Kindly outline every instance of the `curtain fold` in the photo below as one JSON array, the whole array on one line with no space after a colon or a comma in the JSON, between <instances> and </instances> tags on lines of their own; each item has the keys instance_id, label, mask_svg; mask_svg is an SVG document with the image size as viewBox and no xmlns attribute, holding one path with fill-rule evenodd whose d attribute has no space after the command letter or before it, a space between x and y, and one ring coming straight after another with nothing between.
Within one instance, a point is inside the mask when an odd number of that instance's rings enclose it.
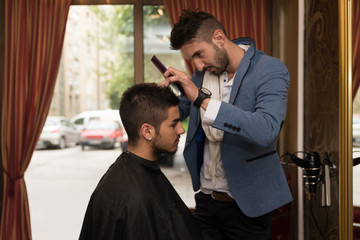
<instances>
[{"instance_id":1,"label":"curtain fold","mask_svg":"<svg viewBox=\"0 0 360 240\"><path fill-rule=\"evenodd\" d=\"M360 85L360 1L358 0L354 0L353 3L352 10L353 8L352 19L352 28L353 32L352 34L353 54L353 101L355 97Z\"/></svg>"},{"instance_id":2,"label":"curtain fold","mask_svg":"<svg viewBox=\"0 0 360 240\"><path fill-rule=\"evenodd\" d=\"M262 51L266 52L266 0L250 0L252 1L244 0L163 0L166 10L168 14L171 26L172 26L178 21L183 9L200 10L210 13L216 17L224 26L228 36L231 39L242 37L249 37L254 39L257 48ZM195 67L191 62L186 61L187 68L191 74L194 72Z\"/></svg>"},{"instance_id":3,"label":"curtain fold","mask_svg":"<svg viewBox=\"0 0 360 240\"><path fill-rule=\"evenodd\" d=\"M5 39L3 96L1 109L2 113L1 124L1 147L4 181L3 203L1 220L0 239L32 239L31 232L30 217L26 186L24 179L24 174L29 164L39 136L47 116L53 93L60 61L66 23L71 0L35 0L29 1L14 0L5 2Z\"/></svg>"}]
</instances>

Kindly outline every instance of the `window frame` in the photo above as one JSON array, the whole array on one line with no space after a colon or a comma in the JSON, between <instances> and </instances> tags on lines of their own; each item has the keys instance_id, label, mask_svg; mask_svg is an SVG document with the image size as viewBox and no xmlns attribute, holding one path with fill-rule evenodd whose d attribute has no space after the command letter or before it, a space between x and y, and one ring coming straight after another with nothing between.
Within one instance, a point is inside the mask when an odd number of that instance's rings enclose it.
<instances>
[{"instance_id":1,"label":"window frame","mask_svg":"<svg viewBox=\"0 0 360 240\"><path fill-rule=\"evenodd\" d=\"M115 5L128 4L134 6L134 84L143 83L144 81L144 57L143 34L143 5L163 5L162 0L72 0L71 5Z\"/></svg>"}]
</instances>

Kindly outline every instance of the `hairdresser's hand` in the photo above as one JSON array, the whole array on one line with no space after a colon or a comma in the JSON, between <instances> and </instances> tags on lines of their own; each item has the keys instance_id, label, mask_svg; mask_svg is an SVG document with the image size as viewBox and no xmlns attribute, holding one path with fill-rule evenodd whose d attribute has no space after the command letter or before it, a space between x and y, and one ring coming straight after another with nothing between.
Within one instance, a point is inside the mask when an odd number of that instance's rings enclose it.
<instances>
[{"instance_id":1,"label":"hairdresser's hand","mask_svg":"<svg viewBox=\"0 0 360 240\"><path fill-rule=\"evenodd\" d=\"M194 102L198 95L198 89L196 86L187 75L187 74L172 67L169 67L164 73L165 80L162 82L158 84L161 86L168 87L171 83L175 83L179 84L183 87L185 94L185 95L190 101Z\"/></svg>"}]
</instances>

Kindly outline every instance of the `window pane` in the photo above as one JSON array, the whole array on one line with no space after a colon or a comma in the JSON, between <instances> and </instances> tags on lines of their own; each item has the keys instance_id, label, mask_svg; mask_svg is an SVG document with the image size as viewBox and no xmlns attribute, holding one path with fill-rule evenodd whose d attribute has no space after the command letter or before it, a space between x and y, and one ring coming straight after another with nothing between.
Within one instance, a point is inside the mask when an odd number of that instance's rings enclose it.
<instances>
[{"instance_id":1,"label":"window pane","mask_svg":"<svg viewBox=\"0 0 360 240\"><path fill-rule=\"evenodd\" d=\"M151 61L152 56L156 55L163 64L167 67L175 67L180 70L186 72L185 63L179 51L173 50L170 49L170 36L171 28L168 17L165 10L164 6L144 6L144 41L144 82L161 82L164 78L160 72L153 64Z\"/></svg>"},{"instance_id":2,"label":"window pane","mask_svg":"<svg viewBox=\"0 0 360 240\"><path fill-rule=\"evenodd\" d=\"M134 83L134 24L133 5L94 5L92 6L71 6L68 17L61 61L57 84L53 98L53 105L49 114L52 115L63 115L70 118L83 111L101 109L118 108L119 100L124 90Z\"/></svg>"}]
</instances>

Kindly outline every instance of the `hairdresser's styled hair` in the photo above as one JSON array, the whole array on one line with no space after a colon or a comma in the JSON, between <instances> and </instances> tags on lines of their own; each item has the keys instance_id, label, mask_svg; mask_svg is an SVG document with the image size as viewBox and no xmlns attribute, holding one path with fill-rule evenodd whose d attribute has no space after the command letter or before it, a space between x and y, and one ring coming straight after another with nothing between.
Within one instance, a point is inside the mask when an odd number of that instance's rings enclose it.
<instances>
[{"instance_id":1,"label":"hairdresser's styled hair","mask_svg":"<svg viewBox=\"0 0 360 240\"><path fill-rule=\"evenodd\" d=\"M205 41L210 43L214 32L218 29L222 30L226 36L225 29L221 23L212 15L203 11L199 11L183 10L178 22L174 26L171 32L170 40L172 49L177 50L181 48L185 44L193 42L195 40Z\"/></svg>"},{"instance_id":2,"label":"hairdresser's styled hair","mask_svg":"<svg viewBox=\"0 0 360 240\"><path fill-rule=\"evenodd\" d=\"M135 145L139 137L139 133L141 126L145 123L152 125L155 129L156 133L158 133L162 122L168 117L168 108L179 105L179 100L168 87L160 87L154 83L143 83L134 85L126 90L123 95L120 104L119 111L122 122L128 135L129 143Z\"/></svg>"}]
</instances>

